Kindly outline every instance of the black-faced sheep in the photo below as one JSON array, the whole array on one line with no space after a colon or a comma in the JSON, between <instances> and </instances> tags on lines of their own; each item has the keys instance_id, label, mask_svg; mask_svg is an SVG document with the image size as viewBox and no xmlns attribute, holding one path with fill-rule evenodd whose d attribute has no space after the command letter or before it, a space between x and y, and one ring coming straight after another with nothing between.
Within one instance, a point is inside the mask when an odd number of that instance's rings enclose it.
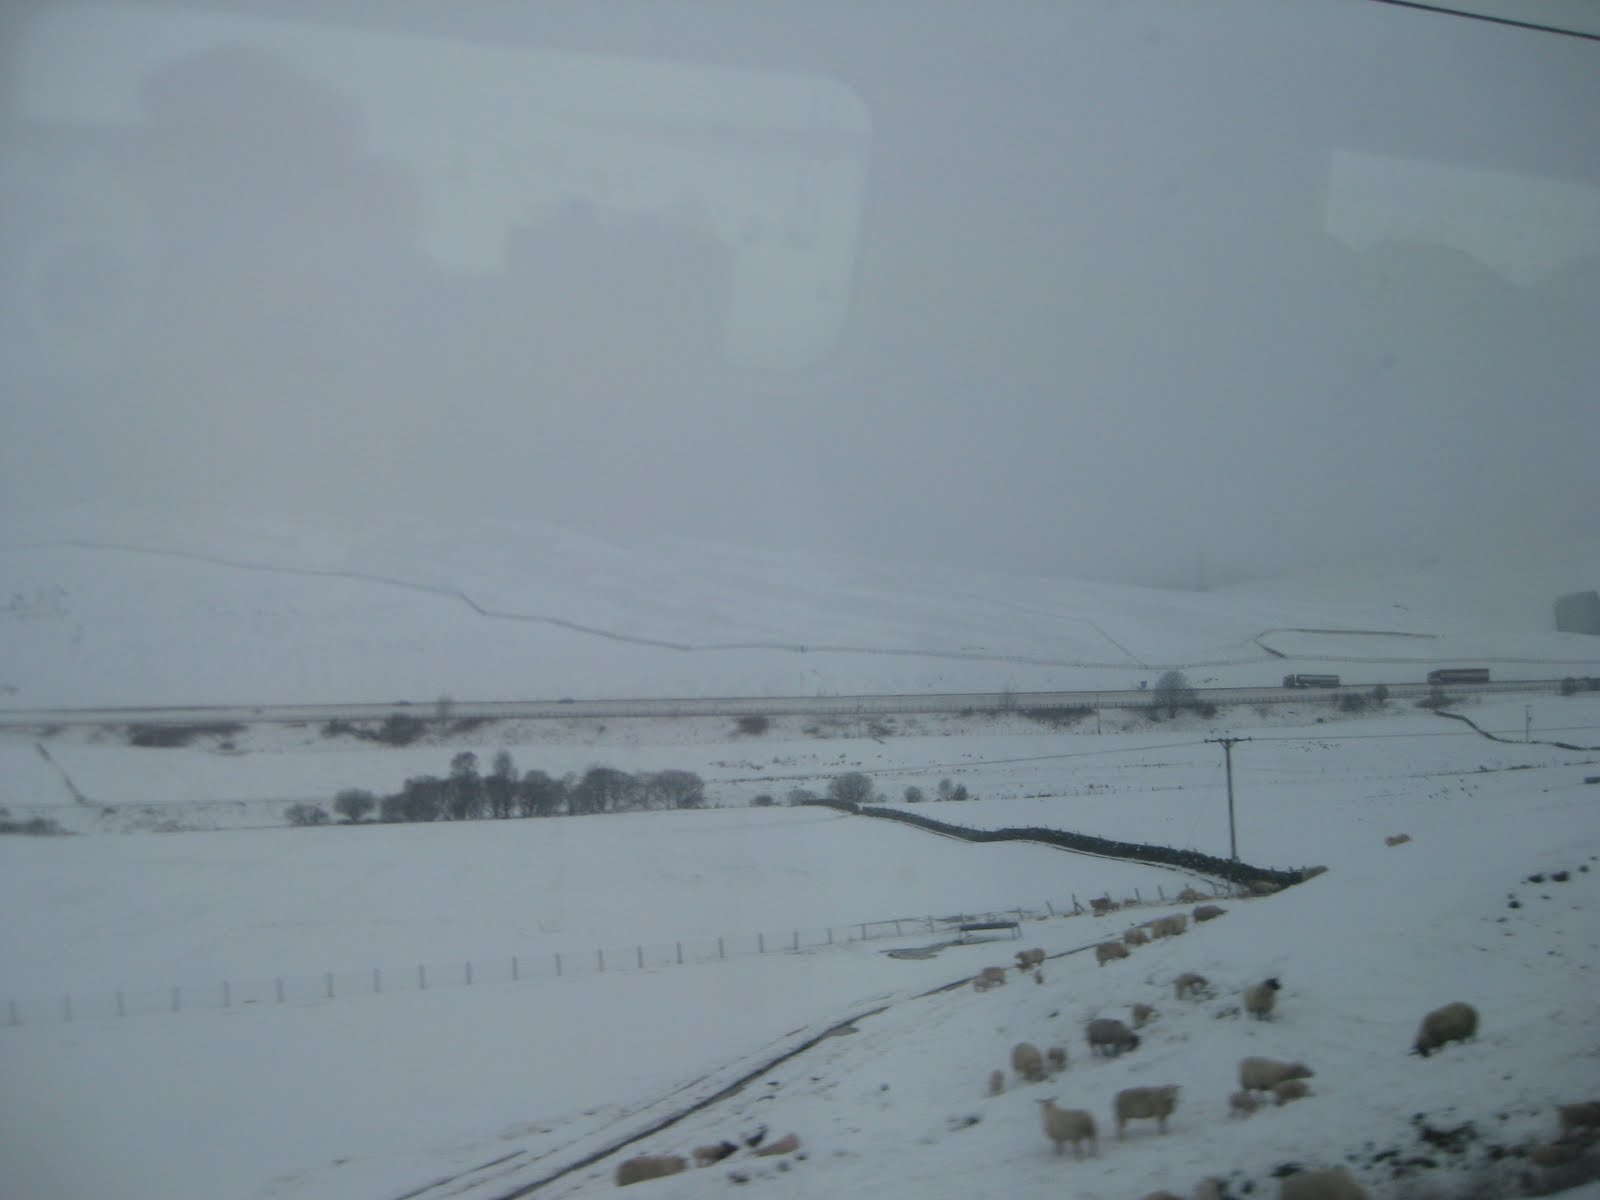
<instances>
[{"instance_id":1,"label":"black-faced sheep","mask_svg":"<svg viewBox=\"0 0 1600 1200\"><path fill-rule=\"evenodd\" d=\"M1098 916L1117 910L1120 906L1108 896L1098 898L1091 898L1090 904L1093 915Z\"/></svg>"},{"instance_id":2,"label":"black-faced sheep","mask_svg":"<svg viewBox=\"0 0 1600 1200\"><path fill-rule=\"evenodd\" d=\"M1276 978L1269 978L1260 983L1249 986L1244 990L1244 1007L1253 1017L1263 1020L1270 1018L1275 1006L1277 994L1282 985Z\"/></svg>"},{"instance_id":3,"label":"black-faced sheep","mask_svg":"<svg viewBox=\"0 0 1600 1200\"><path fill-rule=\"evenodd\" d=\"M1424 1057L1452 1041L1464 1041L1474 1036L1478 1028L1479 1014L1472 1005L1462 1002L1454 1002L1428 1013L1421 1023L1412 1052Z\"/></svg>"},{"instance_id":4,"label":"black-faced sheep","mask_svg":"<svg viewBox=\"0 0 1600 1200\"><path fill-rule=\"evenodd\" d=\"M1061 1154L1066 1143L1071 1141L1075 1158L1081 1153L1081 1143L1087 1141L1091 1151L1097 1150L1097 1132L1092 1114L1083 1110L1063 1109L1056 1106L1053 1098L1040 1100L1043 1131L1054 1144L1055 1154Z\"/></svg>"},{"instance_id":5,"label":"black-faced sheep","mask_svg":"<svg viewBox=\"0 0 1600 1200\"><path fill-rule=\"evenodd\" d=\"M1192 912L1193 919L1197 922L1205 922L1224 915L1226 910L1214 904L1203 904L1194 908Z\"/></svg>"},{"instance_id":6,"label":"black-faced sheep","mask_svg":"<svg viewBox=\"0 0 1600 1200\"><path fill-rule=\"evenodd\" d=\"M1024 972L1038 968L1045 961L1046 953L1042 948L1035 948L1017 952L1018 970Z\"/></svg>"},{"instance_id":7,"label":"black-faced sheep","mask_svg":"<svg viewBox=\"0 0 1600 1200\"><path fill-rule=\"evenodd\" d=\"M697 1167L703 1167L711 1165L726 1158L738 1150L737 1144L724 1140L716 1144L704 1145L696 1148L692 1155L694 1163Z\"/></svg>"},{"instance_id":8,"label":"black-faced sheep","mask_svg":"<svg viewBox=\"0 0 1600 1200\"><path fill-rule=\"evenodd\" d=\"M1096 956L1098 965L1103 966L1110 961L1128 958L1130 951L1120 942L1107 942L1096 945Z\"/></svg>"},{"instance_id":9,"label":"black-faced sheep","mask_svg":"<svg viewBox=\"0 0 1600 1200\"><path fill-rule=\"evenodd\" d=\"M1281 1061L1263 1057L1246 1057L1239 1061L1239 1084L1246 1091L1270 1091L1280 1083L1291 1080L1300 1080L1314 1077L1314 1072L1303 1063Z\"/></svg>"},{"instance_id":10,"label":"black-faced sheep","mask_svg":"<svg viewBox=\"0 0 1600 1200\"><path fill-rule=\"evenodd\" d=\"M638 1156L620 1163L616 1169L615 1180L617 1187L626 1186L639 1182L679 1173L687 1169L687 1161L679 1155L652 1155L648 1156Z\"/></svg>"},{"instance_id":11,"label":"black-faced sheep","mask_svg":"<svg viewBox=\"0 0 1600 1200\"><path fill-rule=\"evenodd\" d=\"M1280 1183L1278 1200L1367 1200L1367 1192L1340 1167L1330 1170L1299 1173L1285 1177Z\"/></svg>"},{"instance_id":12,"label":"black-faced sheep","mask_svg":"<svg viewBox=\"0 0 1600 1200\"><path fill-rule=\"evenodd\" d=\"M1044 1059L1037 1047L1030 1043L1023 1042L1015 1045L1011 1053L1011 1064L1014 1070L1025 1079L1031 1081L1038 1081L1044 1078Z\"/></svg>"},{"instance_id":13,"label":"black-faced sheep","mask_svg":"<svg viewBox=\"0 0 1600 1200\"><path fill-rule=\"evenodd\" d=\"M1199 996L1205 994L1209 986L1208 980L1203 976L1189 971L1178 976L1174 981L1175 996L1181 1000L1187 996Z\"/></svg>"},{"instance_id":14,"label":"black-faced sheep","mask_svg":"<svg viewBox=\"0 0 1600 1200\"><path fill-rule=\"evenodd\" d=\"M1167 1119L1175 1110L1181 1088L1170 1084L1157 1087L1136 1087L1119 1091L1115 1098L1115 1111L1118 1139L1123 1138L1127 1121L1135 1119L1157 1119L1159 1131L1165 1132Z\"/></svg>"},{"instance_id":15,"label":"black-faced sheep","mask_svg":"<svg viewBox=\"0 0 1600 1200\"><path fill-rule=\"evenodd\" d=\"M1127 1050L1136 1049L1140 1043L1139 1037L1128 1029L1121 1021L1108 1018L1097 1018L1088 1023L1086 1035L1092 1053L1114 1057Z\"/></svg>"}]
</instances>

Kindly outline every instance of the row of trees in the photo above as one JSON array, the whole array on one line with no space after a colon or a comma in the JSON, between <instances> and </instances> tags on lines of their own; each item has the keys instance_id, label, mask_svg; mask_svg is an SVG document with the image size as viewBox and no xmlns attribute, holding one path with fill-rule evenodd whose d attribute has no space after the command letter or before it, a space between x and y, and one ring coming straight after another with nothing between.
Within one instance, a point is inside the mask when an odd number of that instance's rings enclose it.
<instances>
[{"instance_id":1,"label":"row of trees","mask_svg":"<svg viewBox=\"0 0 1600 1200\"><path fill-rule=\"evenodd\" d=\"M451 759L449 776L423 775L407 779L399 791L382 797L363 789L342 790L333 801L334 812L347 823L361 823L375 814L380 821L389 823L520 818L705 807L705 783L697 773L680 770L629 773L609 766L593 766L580 776L571 774L558 778L536 769L519 774L508 751L496 753L489 772L481 773L477 754L461 751ZM298 804L286 809L286 818L295 824L323 824L331 820L327 812L318 805Z\"/></svg>"}]
</instances>

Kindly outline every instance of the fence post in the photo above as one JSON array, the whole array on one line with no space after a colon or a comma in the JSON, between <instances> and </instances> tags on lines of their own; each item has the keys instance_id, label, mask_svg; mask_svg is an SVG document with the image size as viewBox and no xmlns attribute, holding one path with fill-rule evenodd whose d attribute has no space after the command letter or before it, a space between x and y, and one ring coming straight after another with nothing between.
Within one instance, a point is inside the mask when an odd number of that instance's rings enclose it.
<instances>
[{"instance_id":1,"label":"fence post","mask_svg":"<svg viewBox=\"0 0 1600 1200\"><path fill-rule=\"evenodd\" d=\"M1073 914L1078 915L1081 911L1081 906L1080 906L1075 894L1074 892L1071 896L1073 907Z\"/></svg>"},{"instance_id":2,"label":"fence post","mask_svg":"<svg viewBox=\"0 0 1600 1200\"><path fill-rule=\"evenodd\" d=\"M117 1016L121 1018L126 1016L124 993L119 990L116 994L116 1008Z\"/></svg>"},{"instance_id":3,"label":"fence post","mask_svg":"<svg viewBox=\"0 0 1600 1200\"><path fill-rule=\"evenodd\" d=\"M231 982L224 980L222 986L222 997L224 1009L231 1007Z\"/></svg>"},{"instance_id":4,"label":"fence post","mask_svg":"<svg viewBox=\"0 0 1600 1200\"><path fill-rule=\"evenodd\" d=\"M681 941L676 944L676 953L678 966L683 964L683 953L682 944Z\"/></svg>"},{"instance_id":5,"label":"fence post","mask_svg":"<svg viewBox=\"0 0 1600 1200\"><path fill-rule=\"evenodd\" d=\"M644 965L642 950L642 945L636 945L636 953L637 967L642 970Z\"/></svg>"},{"instance_id":6,"label":"fence post","mask_svg":"<svg viewBox=\"0 0 1600 1200\"><path fill-rule=\"evenodd\" d=\"M1164 887L1158 884L1158 898L1160 902L1165 903Z\"/></svg>"},{"instance_id":7,"label":"fence post","mask_svg":"<svg viewBox=\"0 0 1600 1200\"><path fill-rule=\"evenodd\" d=\"M726 956L724 938L719 935L718 940L719 959L725 960Z\"/></svg>"},{"instance_id":8,"label":"fence post","mask_svg":"<svg viewBox=\"0 0 1600 1200\"><path fill-rule=\"evenodd\" d=\"M172 990L172 1011L175 1013L180 1011L181 1006L179 985L173 985Z\"/></svg>"},{"instance_id":9,"label":"fence post","mask_svg":"<svg viewBox=\"0 0 1600 1200\"><path fill-rule=\"evenodd\" d=\"M279 1004L283 1003L285 999L285 991L283 977L276 977L275 984L276 999Z\"/></svg>"},{"instance_id":10,"label":"fence post","mask_svg":"<svg viewBox=\"0 0 1600 1200\"><path fill-rule=\"evenodd\" d=\"M833 945L834 940L832 927L831 926L827 928L827 943L829 946Z\"/></svg>"},{"instance_id":11,"label":"fence post","mask_svg":"<svg viewBox=\"0 0 1600 1200\"><path fill-rule=\"evenodd\" d=\"M372 972L373 988L374 994L381 994L382 989L381 982L381 968L374 967Z\"/></svg>"},{"instance_id":12,"label":"fence post","mask_svg":"<svg viewBox=\"0 0 1600 1200\"><path fill-rule=\"evenodd\" d=\"M765 953L764 934L758 932L758 953L763 954Z\"/></svg>"},{"instance_id":13,"label":"fence post","mask_svg":"<svg viewBox=\"0 0 1600 1200\"><path fill-rule=\"evenodd\" d=\"M63 993L63 1013L65 1022L71 1023L73 1018L70 993Z\"/></svg>"},{"instance_id":14,"label":"fence post","mask_svg":"<svg viewBox=\"0 0 1600 1200\"><path fill-rule=\"evenodd\" d=\"M563 973L562 960L561 952L556 952L554 956L555 959L556 973L559 978Z\"/></svg>"},{"instance_id":15,"label":"fence post","mask_svg":"<svg viewBox=\"0 0 1600 1200\"><path fill-rule=\"evenodd\" d=\"M334 998L334 981L332 972L325 973L326 995L329 999Z\"/></svg>"},{"instance_id":16,"label":"fence post","mask_svg":"<svg viewBox=\"0 0 1600 1200\"><path fill-rule=\"evenodd\" d=\"M1047 898L1046 903L1047 910L1052 918L1058 915L1054 909L1050 901Z\"/></svg>"},{"instance_id":17,"label":"fence post","mask_svg":"<svg viewBox=\"0 0 1600 1200\"><path fill-rule=\"evenodd\" d=\"M799 947L798 930L795 930L793 936L793 950L798 953Z\"/></svg>"},{"instance_id":18,"label":"fence post","mask_svg":"<svg viewBox=\"0 0 1600 1200\"><path fill-rule=\"evenodd\" d=\"M17 1004L14 998L8 998L8 1004L9 1024L13 1027L19 1026L21 1023Z\"/></svg>"},{"instance_id":19,"label":"fence post","mask_svg":"<svg viewBox=\"0 0 1600 1200\"><path fill-rule=\"evenodd\" d=\"M427 985L425 964L419 964L418 968L419 990L426 990Z\"/></svg>"},{"instance_id":20,"label":"fence post","mask_svg":"<svg viewBox=\"0 0 1600 1200\"><path fill-rule=\"evenodd\" d=\"M466 962L464 972L464 981L466 986L472 986L473 980L473 968L470 960Z\"/></svg>"},{"instance_id":21,"label":"fence post","mask_svg":"<svg viewBox=\"0 0 1600 1200\"><path fill-rule=\"evenodd\" d=\"M1143 905L1142 897L1137 886L1134 890L1135 899L1139 904ZM1158 885L1158 893L1160 890L1160 885Z\"/></svg>"},{"instance_id":22,"label":"fence post","mask_svg":"<svg viewBox=\"0 0 1600 1200\"><path fill-rule=\"evenodd\" d=\"M603 973L606 969L603 948L597 948L597 957L598 971Z\"/></svg>"},{"instance_id":23,"label":"fence post","mask_svg":"<svg viewBox=\"0 0 1600 1200\"><path fill-rule=\"evenodd\" d=\"M512 981L515 982L519 981L519 968L518 957L514 955L512 961Z\"/></svg>"},{"instance_id":24,"label":"fence post","mask_svg":"<svg viewBox=\"0 0 1600 1200\"><path fill-rule=\"evenodd\" d=\"M863 922L860 927L861 931L861 940L863 941L867 940L866 926Z\"/></svg>"}]
</instances>

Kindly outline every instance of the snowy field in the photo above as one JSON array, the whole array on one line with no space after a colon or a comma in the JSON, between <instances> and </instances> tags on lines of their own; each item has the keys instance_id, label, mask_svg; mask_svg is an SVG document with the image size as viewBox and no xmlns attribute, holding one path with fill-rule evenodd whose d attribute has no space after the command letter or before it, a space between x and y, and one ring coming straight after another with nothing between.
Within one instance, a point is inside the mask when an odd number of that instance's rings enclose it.
<instances>
[{"instance_id":1,"label":"snowy field","mask_svg":"<svg viewBox=\"0 0 1600 1200\"><path fill-rule=\"evenodd\" d=\"M610 1195L620 1157L795 1132L800 1154L760 1159L743 1149L718 1166L640 1186L639 1196L1138 1197L1221 1175L1234 1196L1271 1197L1282 1166L1344 1163L1378 1198L1515 1196L1593 1177L1600 1147L1552 1174L1522 1156L1557 1135L1555 1104L1600 1097L1600 791L1598 747L1600 696L1541 693L1470 700L1454 709L1505 741L1399 701L1354 714L1317 700L1162 721L1122 712L1056 729L1019 715L809 721L783 717L755 736L725 720L504 722L439 733L399 751L305 727L252 727L171 750L135 749L119 730L16 730L0 736L0 805L90 836L0 839L0 1081L0 1196L37 1200L490 1200L541 1182L541 1196ZM70 522L10 533L0 552L10 604L0 618L0 704L69 704L847 692L953 688L1125 686L1175 664L1198 682L1265 683L1298 666L1368 679L1417 679L1432 661L1511 661L1533 675L1600 673L1593 640L1548 632L1548 595L1589 585L1547 562L1490 581L1440 573L1261 585L1203 594L917 573L679 546L603 548L550 534L520 558L426 532L373 549L276 527L130 526L97 549ZM750 800L865 770L890 803L949 777L979 798L915 809L969 827L1040 825L1227 855L1231 837L1220 735L1234 737L1234 836L1245 861L1329 872L1273 897L1224 901L1226 916L1101 968L1084 949L1173 907L1151 902L1101 918L1063 913L1088 896L1164 900L1190 880L1176 872L1020 844L976 845L829 810L750 807ZM470 749L484 762L504 748L520 770L696 770L714 807L703 811L405 826L285 828L282 808L356 786L384 793ZM1239 1057L1301 1059L1315 1069L1310 1098L1239 1121L1227 1116ZM1082 1160L1052 1156L1033 1101L1046 1094L1096 1115L1100 1149ZM1423 1012L1459 998L1483 1012L1480 1036L1425 1060L1406 1054ZM1082 1025L1138 1002L1158 1008L1138 1050L1112 1061L1090 1058ZM1137 1122L1119 1142L1110 1113L1120 1087L1171 1083L1183 1090L1168 1133ZM985 1088L1018 1040L1069 1047L1072 1066L1047 1084ZM1023 940L957 945L940 916L1023 909ZM1049 951L1041 985L1022 975L982 995L958 983L1029 945ZM1240 1019L1239 989L1271 975L1284 983L1274 1021ZM1185 970L1210 977L1212 997L1177 1003L1170 981ZM486 610L583 618L590 633Z\"/></svg>"}]
</instances>

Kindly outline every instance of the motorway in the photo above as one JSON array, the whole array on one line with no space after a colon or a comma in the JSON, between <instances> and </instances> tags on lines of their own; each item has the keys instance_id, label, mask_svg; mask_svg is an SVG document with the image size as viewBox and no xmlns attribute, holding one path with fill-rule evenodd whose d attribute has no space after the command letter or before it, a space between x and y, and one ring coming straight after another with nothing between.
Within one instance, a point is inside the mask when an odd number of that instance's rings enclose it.
<instances>
[{"instance_id":1,"label":"motorway","mask_svg":"<svg viewBox=\"0 0 1600 1200\"><path fill-rule=\"evenodd\" d=\"M1154 690L1108 690L1100 691L1006 692L887 695L559 700L450 701L448 705L389 702L319 704L18 709L0 710L0 729L31 729L63 725L88 726L218 724L289 724L381 721L393 716L410 716L422 720L476 720L598 718L903 715L1066 708L1130 708L1154 704ZM1290 689L1281 687L1195 688L1196 700L1213 705L1336 702L1344 694L1369 695L1376 682L1330 688ZM1556 692L1562 688L1560 678L1448 686L1449 695ZM1432 690L1426 683L1384 683L1392 699L1422 698Z\"/></svg>"}]
</instances>

